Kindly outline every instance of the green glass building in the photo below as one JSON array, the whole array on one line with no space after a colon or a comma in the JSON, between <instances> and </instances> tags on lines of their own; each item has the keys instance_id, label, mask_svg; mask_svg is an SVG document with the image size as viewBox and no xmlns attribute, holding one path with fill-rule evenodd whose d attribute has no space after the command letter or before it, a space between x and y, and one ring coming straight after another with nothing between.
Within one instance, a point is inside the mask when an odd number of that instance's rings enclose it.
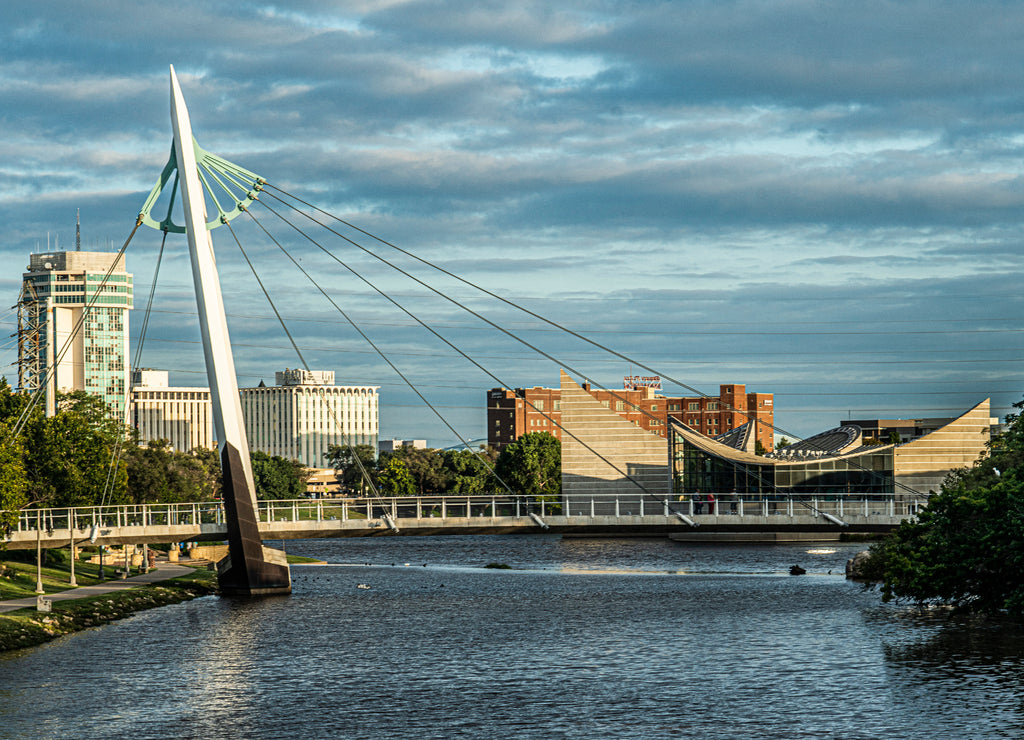
<instances>
[{"instance_id":1,"label":"green glass building","mask_svg":"<svg viewBox=\"0 0 1024 740\"><path fill-rule=\"evenodd\" d=\"M133 306L132 275L125 270L124 258L113 253L74 251L33 254L23 279L19 310L19 387L28 391L43 389L49 384L51 391L83 390L104 400L115 418L125 420L129 371L129 312Z\"/></svg>"}]
</instances>

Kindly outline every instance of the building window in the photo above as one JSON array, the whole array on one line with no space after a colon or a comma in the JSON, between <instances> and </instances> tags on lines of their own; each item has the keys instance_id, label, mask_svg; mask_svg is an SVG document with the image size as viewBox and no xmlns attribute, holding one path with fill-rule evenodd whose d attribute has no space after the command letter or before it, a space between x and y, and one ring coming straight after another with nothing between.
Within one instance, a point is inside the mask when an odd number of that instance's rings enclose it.
<instances>
[{"instance_id":1,"label":"building window","mask_svg":"<svg viewBox=\"0 0 1024 740\"><path fill-rule=\"evenodd\" d=\"M658 405L656 404L652 404L650 408L651 411L657 411L658 409Z\"/></svg>"},{"instance_id":2,"label":"building window","mask_svg":"<svg viewBox=\"0 0 1024 740\"><path fill-rule=\"evenodd\" d=\"M624 409L624 402L620 401L616 401L616 411L623 411Z\"/></svg>"},{"instance_id":3,"label":"building window","mask_svg":"<svg viewBox=\"0 0 1024 740\"><path fill-rule=\"evenodd\" d=\"M689 402L688 405L688 410L693 411L698 411L699 409L699 402Z\"/></svg>"},{"instance_id":4,"label":"building window","mask_svg":"<svg viewBox=\"0 0 1024 740\"><path fill-rule=\"evenodd\" d=\"M560 400L556 400L554 401L553 402L553 410L555 411L559 411L560 409Z\"/></svg>"},{"instance_id":5,"label":"building window","mask_svg":"<svg viewBox=\"0 0 1024 740\"><path fill-rule=\"evenodd\" d=\"M708 403L708 409L711 410L716 410L719 408L719 404L717 401L713 401Z\"/></svg>"}]
</instances>

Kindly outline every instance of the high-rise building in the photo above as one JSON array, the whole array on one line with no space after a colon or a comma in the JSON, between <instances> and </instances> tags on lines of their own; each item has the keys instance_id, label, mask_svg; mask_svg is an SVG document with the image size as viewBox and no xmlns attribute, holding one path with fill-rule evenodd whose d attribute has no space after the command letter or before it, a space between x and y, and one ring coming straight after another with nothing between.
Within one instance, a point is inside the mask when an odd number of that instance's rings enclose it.
<instances>
[{"instance_id":1,"label":"high-rise building","mask_svg":"<svg viewBox=\"0 0 1024 740\"><path fill-rule=\"evenodd\" d=\"M129 312L133 305L132 275L125 270L124 258L112 253L74 251L31 254L27 273L23 274L22 292L19 302L19 387L27 391L44 390L49 379L50 391L84 390L105 400L115 418L125 419L129 372Z\"/></svg>"},{"instance_id":2,"label":"high-rise building","mask_svg":"<svg viewBox=\"0 0 1024 740\"><path fill-rule=\"evenodd\" d=\"M378 386L335 386L333 371L307 371L300 368L275 373L275 386L267 386L261 382L260 387L240 389L242 407L250 449L297 460L311 468L326 467L325 455L330 445L351 446L365 444L377 449L379 429Z\"/></svg>"}]
</instances>

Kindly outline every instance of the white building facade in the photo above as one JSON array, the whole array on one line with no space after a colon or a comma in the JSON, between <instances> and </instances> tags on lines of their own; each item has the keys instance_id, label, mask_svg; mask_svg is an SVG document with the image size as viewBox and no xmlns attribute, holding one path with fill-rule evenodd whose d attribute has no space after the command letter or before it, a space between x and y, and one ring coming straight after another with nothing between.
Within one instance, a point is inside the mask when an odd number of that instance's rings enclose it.
<instances>
[{"instance_id":1,"label":"white building facade","mask_svg":"<svg viewBox=\"0 0 1024 740\"><path fill-rule=\"evenodd\" d=\"M132 371L132 400L131 423L138 433L141 443L163 439L168 441L174 449L186 452L198 447L216 449L217 445L213 430L213 411L209 388L203 387L169 387L169 371L140 368Z\"/></svg>"},{"instance_id":2,"label":"white building facade","mask_svg":"<svg viewBox=\"0 0 1024 740\"><path fill-rule=\"evenodd\" d=\"M22 390L37 391L49 384L48 392L82 390L102 398L115 418L126 420L129 364L129 311L133 306L132 275L126 271L124 258L113 253L74 251L31 254L27 273L23 274L22 290L19 307L19 385Z\"/></svg>"},{"instance_id":3,"label":"white building facade","mask_svg":"<svg viewBox=\"0 0 1024 740\"><path fill-rule=\"evenodd\" d=\"M334 386L334 372L287 369L275 374L275 385L240 389L242 409L250 449L297 460L309 468L326 468L325 454L331 445L343 446L365 444L377 449L379 426L378 386Z\"/></svg>"}]
</instances>

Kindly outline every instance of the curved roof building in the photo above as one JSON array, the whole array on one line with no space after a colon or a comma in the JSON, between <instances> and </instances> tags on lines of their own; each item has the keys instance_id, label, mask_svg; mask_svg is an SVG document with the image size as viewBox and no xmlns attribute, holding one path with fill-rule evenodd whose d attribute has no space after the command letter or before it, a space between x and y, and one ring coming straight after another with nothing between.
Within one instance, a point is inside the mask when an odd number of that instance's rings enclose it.
<instances>
[{"instance_id":1,"label":"curved roof building","mask_svg":"<svg viewBox=\"0 0 1024 740\"><path fill-rule=\"evenodd\" d=\"M948 472L971 465L985 452L990 436L990 402L988 398L939 429L905 444L864 445L860 427L844 424L762 457L753 453L742 427L713 439L673 421L667 440L637 427L597 402L566 374L562 373L562 392L574 400L562 405L563 447L563 492L568 496L603 491L689 494L707 492L822 494L848 494L901 493L916 498L938 490Z\"/></svg>"}]
</instances>

